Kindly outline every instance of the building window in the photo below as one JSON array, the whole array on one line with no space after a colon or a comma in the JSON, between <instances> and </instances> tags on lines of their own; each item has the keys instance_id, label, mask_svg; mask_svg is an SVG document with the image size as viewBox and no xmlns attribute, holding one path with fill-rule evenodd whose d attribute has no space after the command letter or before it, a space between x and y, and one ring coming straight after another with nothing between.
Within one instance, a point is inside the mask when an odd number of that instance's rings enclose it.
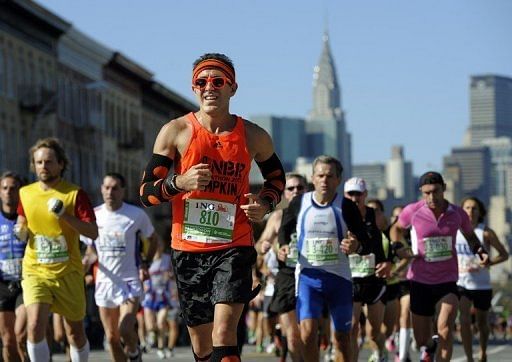
<instances>
[{"instance_id":1,"label":"building window","mask_svg":"<svg viewBox=\"0 0 512 362\"><path fill-rule=\"evenodd\" d=\"M4 49L0 47L0 95L4 95L5 94L5 90L6 76L5 78L6 70L6 61L5 56L6 58L6 53Z\"/></svg>"},{"instance_id":2,"label":"building window","mask_svg":"<svg viewBox=\"0 0 512 362\"><path fill-rule=\"evenodd\" d=\"M3 170L7 168L6 161L7 152L5 142L5 128L1 127L3 128L0 128L0 169L4 169Z\"/></svg>"},{"instance_id":3,"label":"building window","mask_svg":"<svg viewBox=\"0 0 512 362\"><path fill-rule=\"evenodd\" d=\"M8 51L7 53L6 62L6 93L8 97L13 98L16 96L16 84L15 77L16 75L15 70L14 57L12 51Z\"/></svg>"}]
</instances>

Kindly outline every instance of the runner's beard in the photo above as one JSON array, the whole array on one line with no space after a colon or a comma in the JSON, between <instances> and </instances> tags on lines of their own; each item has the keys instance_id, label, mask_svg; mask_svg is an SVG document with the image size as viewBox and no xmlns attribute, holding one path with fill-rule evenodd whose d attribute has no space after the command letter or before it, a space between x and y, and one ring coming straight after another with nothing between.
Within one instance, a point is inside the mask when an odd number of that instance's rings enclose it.
<instances>
[{"instance_id":1,"label":"runner's beard","mask_svg":"<svg viewBox=\"0 0 512 362\"><path fill-rule=\"evenodd\" d=\"M40 181L47 183L50 183L57 180L60 176L58 175L51 175L47 173L46 175L43 174L38 177Z\"/></svg>"}]
</instances>

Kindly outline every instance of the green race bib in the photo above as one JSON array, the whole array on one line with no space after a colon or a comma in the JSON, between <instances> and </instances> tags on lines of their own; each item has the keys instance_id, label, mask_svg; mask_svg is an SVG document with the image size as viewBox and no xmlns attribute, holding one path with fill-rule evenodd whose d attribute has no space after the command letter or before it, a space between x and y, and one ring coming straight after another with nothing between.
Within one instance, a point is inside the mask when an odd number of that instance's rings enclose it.
<instances>
[{"instance_id":1,"label":"green race bib","mask_svg":"<svg viewBox=\"0 0 512 362\"><path fill-rule=\"evenodd\" d=\"M183 239L197 242L208 243L231 243L233 238L233 231L235 223L236 205L230 203L213 200L195 199L187 199L185 202L184 220L182 232Z\"/></svg>"},{"instance_id":2,"label":"green race bib","mask_svg":"<svg viewBox=\"0 0 512 362\"><path fill-rule=\"evenodd\" d=\"M339 260L339 256L340 250L339 246L340 242L336 239L324 238L310 238L305 240L306 242L306 256L308 261L311 265L316 266L331 265L338 264Z\"/></svg>"},{"instance_id":3,"label":"green race bib","mask_svg":"<svg viewBox=\"0 0 512 362\"><path fill-rule=\"evenodd\" d=\"M349 255L349 261L352 277L356 277L359 278L371 276L375 273L375 256L372 252L371 254L360 256L362 255L354 254Z\"/></svg>"},{"instance_id":4,"label":"green race bib","mask_svg":"<svg viewBox=\"0 0 512 362\"><path fill-rule=\"evenodd\" d=\"M36 256L38 262L42 264L58 263L65 262L69 259L69 255L68 250L67 243L63 235L60 235L56 237L50 237L45 235L37 234L34 237Z\"/></svg>"},{"instance_id":5,"label":"green race bib","mask_svg":"<svg viewBox=\"0 0 512 362\"><path fill-rule=\"evenodd\" d=\"M430 262L436 262L448 260L452 257L452 240L451 236L442 236L440 237L431 237L423 239L425 247L425 261Z\"/></svg>"}]
</instances>

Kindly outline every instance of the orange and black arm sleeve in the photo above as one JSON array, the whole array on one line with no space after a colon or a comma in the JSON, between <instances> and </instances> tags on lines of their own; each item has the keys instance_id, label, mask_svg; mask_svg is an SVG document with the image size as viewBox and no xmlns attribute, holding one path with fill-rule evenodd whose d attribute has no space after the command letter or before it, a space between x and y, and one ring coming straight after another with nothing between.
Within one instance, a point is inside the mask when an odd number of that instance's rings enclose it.
<instances>
[{"instance_id":1,"label":"orange and black arm sleeve","mask_svg":"<svg viewBox=\"0 0 512 362\"><path fill-rule=\"evenodd\" d=\"M176 175L169 172L172 168L173 162L171 158L158 154L152 154L151 158L147 165L142 178L140 189L140 199L142 204L146 207L150 207L171 200L174 196L183 191L179 189L175 186L175 177Z\"/></svg>"},{"instance_id":2,"label":"orange and black arm sleeve","mask_svg":"<svg viewBox=\"0 0 512 362\"><path fill-rule=\"evenodd\" d=\"M271 206L271 212L280 201L284 190L286 181L283 167L276 153L273 153L271 157L264 161L260 162L256 162L260 170L265 181L264 182L263 187L259 195L263 199L267 200Z\"/></svg>"}]
</instances>

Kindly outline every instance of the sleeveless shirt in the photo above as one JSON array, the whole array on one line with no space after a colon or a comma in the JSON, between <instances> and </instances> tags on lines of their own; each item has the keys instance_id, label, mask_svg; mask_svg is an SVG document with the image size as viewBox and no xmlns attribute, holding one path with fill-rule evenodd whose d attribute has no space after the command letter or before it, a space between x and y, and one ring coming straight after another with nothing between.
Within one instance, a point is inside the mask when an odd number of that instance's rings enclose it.
<instances>
[{"instance_id":1,"label":"sleeveless shirt","mask_svg":"<svg viewBox=\"0 0 512 362\"><path fill-rule=\"evenodd\" d=\"M240 117L236 117L236 124L232 131L218 135L210 132L201 125L193 113L189 113L186 117L188 122L192 123L192 136L184 153L177 163L175 169L176 173L182 174L195 165L202 163L208 164L212 174L212 179L204 190L197 190L180 194L173 198L172 203L173 224L172 229L172 247L177 250L193 252L210 252L240 246L253 246L252 228L245 214L240 206L248 203L248 199L243 195L249 192L249 176L251 164L251 160L246 141L244 120Z\"/></svg>"}]
</instances>

